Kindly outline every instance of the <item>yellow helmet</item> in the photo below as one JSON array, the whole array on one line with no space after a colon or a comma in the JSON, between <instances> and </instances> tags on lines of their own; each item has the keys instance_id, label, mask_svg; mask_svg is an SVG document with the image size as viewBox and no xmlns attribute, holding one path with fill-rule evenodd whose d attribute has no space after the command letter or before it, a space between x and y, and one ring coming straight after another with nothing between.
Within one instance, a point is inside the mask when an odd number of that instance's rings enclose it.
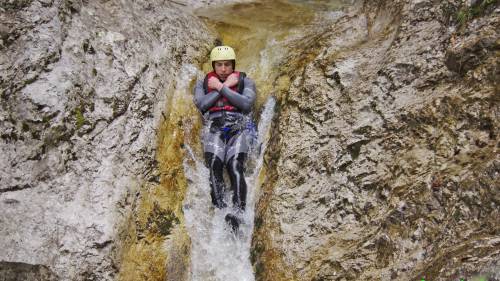
<instances>
[{"instance_id":1,"label":"yellow helmet","mask_svg":"<svg viewBox=\"0 0 500 281\"><path fill-rule=\"evenodd\" d=\"M231 47L227 46L218 46L214 48L213 48L210 54L210 60L213 65L214 60L215 61L226 60L236 60L236 56L234 51Z\"/></svg>"}]
</instances>

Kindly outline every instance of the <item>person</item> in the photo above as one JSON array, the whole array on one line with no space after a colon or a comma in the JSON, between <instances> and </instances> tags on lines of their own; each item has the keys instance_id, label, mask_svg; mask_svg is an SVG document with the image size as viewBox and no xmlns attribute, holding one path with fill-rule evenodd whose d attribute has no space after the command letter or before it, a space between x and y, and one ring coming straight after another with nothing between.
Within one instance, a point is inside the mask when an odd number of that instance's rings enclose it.
<instances>
[{"instance_id":1,"label":"person","mask_svg":"<svg viewBox=\"0 0 500 281\"><path fill-rule=\"evenodd\" d=\"M233 194L232 199L233 206L239 214L244 211L246 206L247 186L244 175L245 167L245 161L251 147L253 123L251 119L252 111L256 97L256 89L254 81L243 72L236 71L236 56L234 50L228 46L217 46L209 53L213 71L208 73L204 79L199 79L194 88L194 103L204 117L204 126L202 137L205 161L210 173L210 179L211 201L216 208L222 209L228 206L224 199L225 183L223 177L224 166L227 170ZM226 219L234 229L238 226L240 221L237 217L229 215Z\"/></svg>"}]
</instances>

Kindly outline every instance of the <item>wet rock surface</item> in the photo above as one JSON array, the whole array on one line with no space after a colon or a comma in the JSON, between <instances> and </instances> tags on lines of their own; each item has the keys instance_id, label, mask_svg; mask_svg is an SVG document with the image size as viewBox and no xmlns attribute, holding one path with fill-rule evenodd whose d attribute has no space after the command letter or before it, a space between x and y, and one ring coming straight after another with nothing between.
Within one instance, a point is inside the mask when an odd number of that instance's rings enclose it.
<instances>
[{"instance_id":1,"label":"wet rock surface","mask_svg":"<svg viewBox=\"0 0 500 281\"><path fill-rule=\"evenodd\" d=\"M279 109L267 158L268 174L258 207L252 257L258 280L451 280L481 276L498 281L500 247L498 138L499 118L498 82L500 78L498 64L499 13L498 4L493 4L460 27L455 18L462 5L457 1L369 1L355 4L340 17L323 21L310 33L291 44L298 52L289 55L281 65L281 80L290 80L289 88L278 92Z\"/></svg>"},{"instance_id":2,"label":"wet rock surface","mask_svg":"<svg viewBox=\"0 0 500 281\"><path fill-rule=\"evenodd\" d=\"M252 259L258 280L411 280L416 279L449 280L478 275L498 280L500 247L499 232L498 86L499 18L498 0L482 7L478 0L463 5L457 1L382 1L354 1L353 7L342 12L324 13L293 39L285 53L269 53L274 57L284 57L276 83L279 104L269 153L266 157L267 175L258 209ZM24 1L0 1L0 217L0 277L9 280L115 280L121 271L121 280L184 280L188 278L190 240L183 228L181 205L186 185L182 168L184 140L198 140L196 118L181 116L186 112L194 113L190 98L183 95L188 83L178 84L179 75L191 76L192 64L202 63L215 40L200 20L190 14L190 9L230 2L224 0L202 1L104 1L28 0ZM122 258L123 246L129 256Z\"/></svg>"},{"instance_id":3,"label":"wet rock surface","mask_svg":"<svg viewBox=\"0 0 500 281\"><path fill-rule=\"evenodd\" d=\"M157 129L163 118L168 95L176 86L175 80L182 65L199 62L200 57L204 59L214 40L198 19L173 1L95 1L41 0L37 1L0 1L0 155L0 260L11 263L2 265L2 272L8 272L9 280L53 280L48 277L44 279L30 279L33 272L50 272L60 280L114 280L120 265L121 244L118 237L144 182L157 183L160 177L156 155ZM152 221L162 236L170 235L168 221L160 225ZM11 266L18 262L27 266Z\"/></svg>"},{"instance_id":4,"label":"wet rock surface","mask_svg":"<svg viewBox=\"0 0 500 281\"><path fill-rule=\"evenodd\" d=\"M0 275L2 281L16 281L20 280L29 281L53 281L58 280L56 276L50 269L43 265L34 265L22 263L6 262L0 262Z\"/></svg>"}]
</instances>

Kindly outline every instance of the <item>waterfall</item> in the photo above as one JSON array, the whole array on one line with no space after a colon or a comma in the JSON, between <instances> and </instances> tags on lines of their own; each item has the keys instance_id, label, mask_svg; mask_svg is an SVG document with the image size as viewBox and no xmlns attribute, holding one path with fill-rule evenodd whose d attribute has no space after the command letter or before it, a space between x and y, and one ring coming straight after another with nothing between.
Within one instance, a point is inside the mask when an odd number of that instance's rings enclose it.
<instances>
[{"instance_id":1,"label":"waterfall","mask_svg":"<svg viewBox=\"0 0 500 281\"><path fill-rule=\"evenodd\" d=\"M258 198L259 185L258 177L262 167L263 157L267 143L270 125L273 117L275 101L273 97L269 97L263 109L258 126L258 131L256 149L252 150L247 161L246 181L248 186L247 207L243 217L243 222L240 226L240 230L235 234L231 232L224 219L225 215L231 211L230 207L223 210L217 209L213 207L210 199L209 170L205 167L203 159L196 158L192 152L191 148L187 147L189 157L193 158L190 165L185 158L184 165L185 174L188 180L188 189L183 208L187 227L191 240L191 264L190 281L228 281L232 280L247 281L255 280L253 269L250 260L250 249L253 227L255 202ZM226 191L226 202L231 202L230 195ZM248 162L252 163L251 168Z\"/></svg>"}]
</instances>

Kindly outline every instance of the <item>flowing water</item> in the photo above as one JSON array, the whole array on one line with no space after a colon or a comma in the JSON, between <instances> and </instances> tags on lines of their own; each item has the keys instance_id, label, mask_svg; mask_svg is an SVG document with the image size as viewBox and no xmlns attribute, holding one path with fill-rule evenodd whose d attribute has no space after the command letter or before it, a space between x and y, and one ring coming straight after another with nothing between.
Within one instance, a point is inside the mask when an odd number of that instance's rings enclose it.
<instances>
[{"instance_id":1,"label":"flowing water","mask_svg":"<svg viewBox=\"0 0 500 281\"><path fill-rule=\"evenodd\" d=\"M222 210L213 208L210 198L209 173L198 153L193 152L195 148L187 147L188 152L184 164L184 171L189 185L183 205L183 211L188 232L191 239L191 269L189 279L195 281L255 281L254 271L250 262L250 248L252 236L255 204L258 198L263 170L263 158L269 137L271 124L273 118L275 103L273 96L276 92L288 87L289 79L278 79L278 68L289 51L287 47L289 41L300 36L311 21L318 20L318 15L324 16L335 11L346 3L342 1L295 1L278 1L256 2L211 8L197 11L198 15L206 19L208 25L215 29L223 44L232 46L237 52L237 70L243 71L256 81L258 94L255 119L259 121L257 143L247 162L246 180L248 185L247 206L240 229L235 235L230 231L224 220L226 214L233 211L229 208ZM210 71L208 62L203 68L204 72ZM229 193L226 193L226 202L231 202Z\"/></svg>"},{"instance_id":2,"label":"flowing water","mask_svg":"<svg viewBox=\"0 0 500 281\"><path fill-rule=\"evenodd\" d=\"M209 173L202 160L196 158L188 147L189 155L196 165L185 164L185 173L189 183L188 191L183 209L192 244L191 261L191 280L236 280L247 281L254 280L252 267L249 258L251 238L253 230L254 208L256 190L258 190L257 179L262 166L263 153L267 144L266 138L273 115L275 101L270 97L263 110L258 128L260 133L257 139L258 146L251 154L249 161L255 161L256 164L252 172L246 175L246 179L249 189L247 201L248 207L243 216L243 221L238 232L234 234L225 223L224 218L227 213L233 212L230 207L222 210L213 208L210 200ZM225 201L230 202L229 195Z\"/></svg>"}]
</instances>

